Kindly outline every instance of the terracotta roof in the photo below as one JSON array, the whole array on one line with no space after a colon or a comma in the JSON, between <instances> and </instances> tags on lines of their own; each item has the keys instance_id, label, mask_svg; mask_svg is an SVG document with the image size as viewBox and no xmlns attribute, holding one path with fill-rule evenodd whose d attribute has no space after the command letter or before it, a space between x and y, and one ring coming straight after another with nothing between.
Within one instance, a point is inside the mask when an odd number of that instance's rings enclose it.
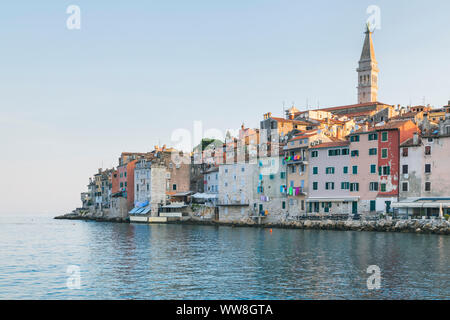
<instances>
[{"instance_id":1,"label":"terracotta roof","mask_svg":"<svg viewBox=\"0 0 450 320\"><path fill-rule=\"evenodd\" d=\"M294 141L308 138L316 134L317 133L317 129L313 130L309 130L303 131L295 135L290 139L287 141Z\"/></svg>"},{"instance_id":2,"label":"terracotta roof","mask_svg":"<svg viewBox=\"0 0 450 320\"><path fill-rule=\"evenodd\" d=\"M419 135L418 139L418 143L416 144L413 143L413 138L410 138L406 140L402 143L401 144L400 146L403 147L413 146L417 146L421 144L421 138Z\"/></svg>"},{"instance_id":3,"label":"terracotta roof","mask_svg":"<svg viewBox=\"0 0 450 320\"><path fill-rule=\"evenodd\" d=\"M346 109L356 108L360 107L376 105L387 105L385 104L377 101L375 102L370 102L358 104L334 107L319 109L321 111L336 111Z\"/></svg>"},{"instance_id":4,"label":"terracotta roof","mask_svg":"<svg viewBox=\"0 0 450 320\"><path fill-rule=\"evenodd\" d=\"M349 145L349 141L339 140L341 141L336 141L332 142L322 143L322 144L310 147L310 149L327 148L342 147L347 146Z\"/></svg>"},{"instance_id":5,"label":"terracotta roof","mask_svg":"<svg viewBox=\"0 0 450 320\"><path fill-rule=\"evenodd\" d=\"M375 111L373 110L366 110L368 111L356 112L349 112L344 114L348 117L351 117L366 116L371 114Z\"/></svg>"},{"instance_id":6,"label":"terracotta roof","mask_svg":"<svg viewBox=\"0 0 450 320\"><path fill-rule=\"evenodd\" d=\"M416 112L410 111L411 112L407 112L401 115L393 116L395 117L389 118L392 120L393 119L397 120L395 119L413 118L420 112Z\"/></svg>"},{"instance_id":7,"label":"terracotta roof","mask_svg":"<svg viewBox=\"0 0 450 320\"><path fill-rule=\"evenodd\" d=\"M401 127L408 122L413 122L410 120L402 120L400 121L395 121L389 122L384 125L371 127L366 130L364 128L358 129L358 130L354 132L349 134L350 135L363 133L367 133L376 131L389 130L397 129Z\"/></svg>"},{"instance_id":8,"label":"terracotta roof","mask_svg":"<svg viewBox=\"0 0 450 320\"><path fill-rule=\"evenodd\" d=\"M297 136L288 140L289 142L292 141L300 140L309 138L312 136L310 135L303 135L301 136Z\"/></svg>"},{"instance_id":9,"label":"terracotta roof","mask_svg":"<svg viewBox=\"0 0 450 320\"><path fill-rule=\"evenodd\" d=\"M303 121L297 120L293 120L287 119L276 117L272 117L268 119L272 119L278 122L288 122L300 124L309 125L310 123Z\"/></svg>"}]
</instances>

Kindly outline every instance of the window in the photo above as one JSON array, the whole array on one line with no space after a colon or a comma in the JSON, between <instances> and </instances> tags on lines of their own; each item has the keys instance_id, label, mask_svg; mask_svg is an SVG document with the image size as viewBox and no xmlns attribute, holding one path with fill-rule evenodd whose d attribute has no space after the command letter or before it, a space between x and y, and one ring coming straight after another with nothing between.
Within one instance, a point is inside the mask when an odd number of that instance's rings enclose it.
<instances>
[{"instance_id":1,"label":"window","mask_svg":"<svg viewBox=\"0 0 450 320\"><path fill-rule=\"evenodd\" d=\"M318 151L312 151L311 153L311 157L318 157Z\"/></svg>"},{"instance_id":2,"label":"window","mask_svg":"<svg viewBox=\"0 0 450 320\"><path fill-rule=\"evenodd\" d=\"M369 134L368 139L369 141L373 141L378 139L378 134L376 133L371 133L373 134Z\"/></svg>"},{"instance_id":3,"label":"window","mask_svg":"<svg viewBox=\"0 0 450 320\"><path fill-rule=\"evenodd\" d=\"M378 182L370 182L369 187L369 191L378 191Z\"/></svg>"},{"instance_id":4,"label":"window","mask_svg":"<svg viewBox=\"0 0 450 320\"><path fill-rule=\"evenodd\" d=\"M285 172L281 172L280 174L280 178L283 179L285 179L286 175L286 173Z\"/></svg>"},{"instance_id":5,"label":"window","mask_svg":"<svg viewBox=\"0 0 450 320\"><path fill-rule=\"evenodd\" d=\"M296 171L295 166L291 166L291 173L295 173Z\"/></svg>"},{"instance_id":6,"label":"window","mask_svg":"<svg viewBox=\"0 0 450 320\"><path fill-rule=\"evenodd\" d=\"M381 192L386 192L386 184L385 183L381 183L380 187L381 185Z\"/></svg>"},{"instance_id":7,"label":"window","mask_svg":"<svg viewBox=\"0 0 450 320\"><path fill-rule=\"evenodd\" d=\"M327 182L325 185L325 189L328 190L334 190L334 182Z\"/></svg>"},{"instance_id":8,"label":"window","mask_svg":"<svg viewBox=\"0 0 450 320\"><path fill-rule=\"evenodd\" d=\"M349 190L350 188L350 183L348 182L342 182L341 185L341 189L344 190Z\"/></svg>"},{"instance_id":9,"label":"window","mask_svg":"<svg viewBox=\"0 0 450 320\"><path fill-rule=\"evenodd\" d=\"M381 141L383 142L387 142L388 140L388 132L382 132L382 136Z\"/></svg>"},{"instance_id":10,"label":"window","mask_svg":"<svg viewBox=\"0 0 450 320\"><path fill-rule=\"evenodd\" d=\"M377 149L376 148L373 148L369 149L369 155L377 155Z\"/></svg>"},{"instance_id":11,"label":"window","mask_svg":"<svg viewBox=\"0 0 450 320\"><path fill-rule=\"evenodd\" d=\"M351 183L350 186L350 190L351 192L355 192L359 191L359 183Z\"/></svg>"},{"instance_id":12,"label":"window","mask_svg":"<svg viewBox=\"0 0 450 320\"><path fill-rule=\"evenodd\" d=\"M425 164L425 173L431 173L431 164Z\"/></svg>"},{"instance_id":13,"label":"window","mask_svg":"<svg viewBox=\"0 0 450 320\"><path fill-rule=\"evenodd\" d=\"M352 168L352 172L353 174L357 174L358 172L358 166L353 166Z\"/></svg>"},{"instance_id":14,"label":"window","mask_svg":"<svg viewBox=\"0 0 450 320\"><path fill-rule=\"evenodd\" d=\"M313 190L318 190L318 182L313 182Z\"/></svg>"},{"instance_id":15,"label":"window","mask_svg":"<svg viewBox=\"0 0 450 320\"><path fill-rule=\"evenodd\" d=\"M406 148L403 148L402 151L402 156L404 157L408 157L408 150L410 149Z\"/></svg>"},{"instance_id":16,"label":"window","mask_svg":"<svg viewBox=\"0 0 450 320\"><path fill-rule=\"evenodd\" d=\"M427 192L431 191L431 182L426 182L425 185L425 191L429 191Z\"/></svg>"},{"instance_id":17,"label":"window","mask_svg":"<svg viewBox=\"0 0 450 320\"><path fill-rule=\"evenodd\" d=\"M402 168L402 173L404 174L408 174L408 165L403 165Z\"/></svg>"},{"instance_id":18,"label":"window","mask_svg":"<svg viewBox=\"0 0 450 320\"><path fill-rule=\"evenodd\" d=\"M425 146L425 155L431 155L431 146Z\"/></svg>"},{"instance_id":19,"label":"window","mask_svg":"<svg viewBox=\"0 0 450 320\"><path fill-rule=\"evenodd\" d=\"M225 173L228 173L228 169L225 169Z\"/></svg>"},{"instance_id":20,"label":"window","mask_svg":"<svg viewBox=\"0 0 450 320\"><path fill-rule=\"evenodd\" d=\"M371 212L376 211L376 201L374 200L370 200L370 210Z\"/></svg>"},{"instance_id":21,"label":"window","mask_svg":"<svg viewBox=\"0 0 450 320\"><path fill-rule=\"evenodd\" d=\"M375 174L376 172L376 165L374 164L370 166L370 172L371 174Z\"/></svg>"},{"instance_id":22,"label":"window","mask_svg":"<svg viewBox=\"0 0 450 320\"><path fill-rule=\"evenodd\" d=\"M318 167L313 167L313 173L314 175L318 174Z\"/></svg>"},{"instance_id":23,"label":"window","mask_svg":"<svg viewBox=\"0 0 450 320\"><path fill-rule=\"evenodd\" d=\"M176 191L177 189L177 185L175 184L173 184L173 191Z\"/></svg>"},{"instance_id":24,"label":"window","mask_svg":"<svg viewBox=\"0 0 450 320\"><path fill-rule=\"evenodd\" d=\"M349 149L348 148L344 148L343 150L342 148L342 155L348 155L349 153Z\"/></svg>"},{"instance_id":25,"label":"window","mask_svg":"<svg viewBox=\"0 0 450 320\"><path fill-rule=\"evenodd\" d=\"M245 168L243 166L241 169L241 172L245 172Z\"/></svg>"},{"instance_id":26,"label":"window","mask_svg":"<svg viewBox=\"0 0 450 320\"><path fill-rule=\"evenodd\" d=\"M359 151L358 150L354 150L352 151L351 152L351 157L358 157L359 155Z\"/></svg>"},{"instance_id":27,"label":"window","mask_svg":"<svg viewBox=\"0 0 450 320\"><path fill-rule=\"evenodd\" d=\"M381 166L383 167L379 167L379 173L380 177L382 175L390 175L390 167L388 166Z\"/></svg>"},{"instance_id":28,"label":"window","mask_svg":"<svg viewBox=\"0 0 450 320\"><path fill-rule=\"evenodd\" d=\"M285 209L286 207L286 202L284 201L282 201L282 209Z\"/></svg>"},{"instance_id":29,"label":"window","mask_svg":"<svg viewBox=\"0 0 450 320\"><path fill-rule=\"evenodd\" d=\"M351 142L359 142L360 140L360 136L358 135L354 135L356 136L351 136L350 139Z\"/></svg>"},{"instance_id":30,"label":"window","mask_svg":"<svg viewBox=\"0 0 450 320\"><path fill-rule=\"evenodd\" d=\"M348 174L348 167L346 166L344 167L343 168L343 172L344 174Z\"/></svg>"},{"instance_id":31,"label":"window","mask_svg":"<svg viewBox=\"0 0 450 320\"><path fill-rule=\"evenodd\" d=\"M381 157L382 159L386 159L388 156L388 149L384 148L380 151L382 151Z\"/></svg>"},{"instance_id":32,"label":"window","mask_svg":"<svg viewBox=\"0 0 450 320\"><path fill-rule=\"evenodd\" d=\"M335 172L335 168L333 167L329 167L327 168L326 169L326 174L334 174Z\"/></svg>"},{"instance_id":33,"label":"window","mask_svg":"<svg viewBox=\"0 0 450 320\"><path fill-rule=\"evenodd\" d=\"M341 150L340 149L337 149L333 150L328 150L328 155L331 156L339 156L341 154Z\"/></svg>"},{"instance_id":34,"label":"window","mask_svg":"<svg viewBox=\"0 0 450 320\"><path fill-rule=\"evenodd\" d=\"M408 182L403 182L402 185L402 190L403 192L407 192L408 190Z\"/></svg>"}]
</instances>

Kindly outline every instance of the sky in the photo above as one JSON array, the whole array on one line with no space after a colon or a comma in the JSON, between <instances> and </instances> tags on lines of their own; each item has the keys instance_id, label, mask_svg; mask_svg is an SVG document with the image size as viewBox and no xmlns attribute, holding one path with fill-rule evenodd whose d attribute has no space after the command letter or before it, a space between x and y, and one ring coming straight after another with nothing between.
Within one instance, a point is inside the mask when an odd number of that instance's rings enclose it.
<instances>
[{"instance_id":1,"label":"sky","mask_svg":"<svg viewBox=\"0 0 450 320\"><path fill-rule=\"evenodd\" d=\"M379 101L390 104L430 104L438 108L450 101L450 29L448 25L449 1L348 1L229 0L225 1L195 0L125 1L121 2L84 0L18 1L0 3L0 164L2 171L0 189L0 214L62 214L80 206L80 192L87 190L88 179L99 169L116 166L121 151L147 152L158 144L175 145L171 135L178 129L193 130L194 121L201 121L203 130L215 129L225 133L225 129L237 129L244 123L246 127L258 127L264 113L270 112L279 116L293 104L299 109L356 104L357 66L364 39L364 26L370 15L366 10L371 4L380 7L379 27L373 37L379 68ZM71 4L80 7L80 29L68 30L66 23L70 15L65 12Z\"/></svg>"}]
</instances>

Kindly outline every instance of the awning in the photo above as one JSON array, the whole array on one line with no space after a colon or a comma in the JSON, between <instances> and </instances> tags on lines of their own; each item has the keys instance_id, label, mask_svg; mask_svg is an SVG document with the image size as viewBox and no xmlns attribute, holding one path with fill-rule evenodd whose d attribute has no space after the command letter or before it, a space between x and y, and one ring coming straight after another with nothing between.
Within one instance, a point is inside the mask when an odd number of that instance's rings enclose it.
<instances>
[{"instance_id":1,"label":"awning","mask_svg":"<svg viewBox=\"0 0 450 320\"><path fill-rule=\"evenodd\" d=\"M165 208L172 209L177 209L187 207L187 205L177 204L173 204L169 205L163 206L161 208L167 209Z\"/></svg>"},{"instance_id":2,"label":"awning","mask_svg":"<svg viewBox=\"0 0 450 320\"><path fill-rule=\"evenodd\" d=\"M197 193L192 196L192 197L198 199L216 199L218 198L218 194L199 193Z\"/></svg>"},{"instance_id":3,"label":"awning","mask_svg":"<svg viewBox=\"0 0 450 320\"><path fill-rule=\"evenodd\" d=\"M146 214L151 211L151 206L146 206L148 207L136 207L132 209L129 213L130 214Z\"/></svg>"},{"instance_id":4,"label":"awning","mask_svg":"<svg viewBox=\"0 0 450 320\"><path fill-rule=\"evenodd\" d=\"M179 197L188 196L192 194L192 191L187 191L189 192L182 192L171 195L173 197Z\"/></svg>"},{"instance_id":5,"label":"awning","mask_svg":"<svg viewBox=\"0 0 450 320\"><path fill-rule=\"evenodd\" d=\"M137 210L141 209L139 208L134 208L128 213L131 214L135 214Z\"/></svg>"},{"instance_id":6,"label":"awning","mask_svg":"<svg viewBox=\"0 0 450 320\"><path fill-rule=\"evenodd\" d=\"M392 209L393 208L440 208L441 204L440 202L400 202L391 204ZM448 203L442 203L442 207L445 208L450 208L450 203L446 202Z\"/></svg>"},{"instance_id":7,"label":"awning","mask_svg":"<svg viewBox=\"0 0 450 320\"><path fill-rule=\"evenodd\" d=\"M145 207L149 205L149 201L148 200L144 202L137 202L135 203L135 207L141 207L139 208Z\"/></svg>"},{"instance_id":8,"label":"awning","mask_svg":"<svg viewBox=\"0 0 450 320\"><path fill-rule=\"evenodd\" d=\"M144 209L141 213L142 214L146 214L150 212L151 210L151 206L149 206L145 208Z\"/></svg>"},{"instance_id":9,"label":"awning","mask_svg":"<svg viewBox=\"0 0 450 320\"><path fill-rule=\"evenodd\" d=\"M318 197L314 198L310 198L305 201L308 202L349 202L358 201L359 199L359 197L355 196L357 197L345 197L327 198L320 198Z\"/></svg>"}]
</instances>

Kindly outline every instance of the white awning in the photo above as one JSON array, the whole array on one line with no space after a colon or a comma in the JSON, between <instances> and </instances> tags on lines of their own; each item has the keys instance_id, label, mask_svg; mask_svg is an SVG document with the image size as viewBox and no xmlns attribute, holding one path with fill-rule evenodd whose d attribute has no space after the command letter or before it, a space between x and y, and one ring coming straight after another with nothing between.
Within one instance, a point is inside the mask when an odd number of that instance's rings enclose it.
<instances>
[{"instance_id":1,"label":"white awning","mask_svg":"<svg viewBox=\"0 0 450 320\"><path fill-rule=\"evenodd\" d=\"M216 199L218 198L218 194L199 193L197 193L193 195L194 198L199 199Z\"/></svg>"},{"instance_id":2,"label":"white awning","mask_svg":"<svg viewBox=\"0 0 450 320\"><path fill-rule=\"evenodd\" d=\"M440 202L400 202L391 204L392 209L393 208L440 208L441 204ZM448 203L442 203L442 207L445 208L450 208L450 203L446 202Z\"/></svg>"},{"instance_id":3,"label":"white awning","mask_svg":"<svg viewBox=\"0 0 450 320\"><path fill-rule=\"evenodd\" d=\"M306 202L349 202L358 201L359 199L360 198L356 196L354 197L339 197L333 198L327 197L319 198L321 197L311 198L307 199Z\"/></svg>"}]
</instances>

